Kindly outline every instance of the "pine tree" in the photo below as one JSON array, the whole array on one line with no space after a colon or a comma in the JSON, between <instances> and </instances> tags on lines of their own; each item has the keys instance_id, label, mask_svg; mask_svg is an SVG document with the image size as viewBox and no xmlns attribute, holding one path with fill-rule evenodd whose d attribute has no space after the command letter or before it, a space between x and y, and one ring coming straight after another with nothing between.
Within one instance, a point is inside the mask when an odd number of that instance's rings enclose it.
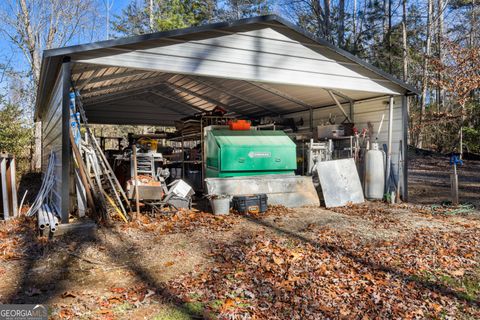
<instances>
[{"instance_id":1,"label":"pine tree","mask_svg":"<svg viewBox=\"0 0 480 320\"><path fill-rule=\"evenodd\" d=\"M114 31L119 37L137 34L143 34L158 31L163 31L200 25L208 22L212 20L215 7L214 1L190 0L153 0L152 3L148 0L144 0L140 2L133 0L119 15L115 15L112 22L112 27Z\"/></svg>"},{"instance_id":2,"label":"pine tree","mask_svg":"<svg viewBox=\"0 0 480 320\"><path fill-rule=\"evenodd\" d=\"M4 103L0 102L4 106L0 106L0 152L6 152L14 155L18 157L25 156L28 152L30 143L32 136L32 129L27 125L27 121L23 116L23 112L19 106L11 103Z\"/></svg>"},{"instance_id":3,"label":"pine tree","mask_svg":"<svg viewBox=\"0 0 480 320\"><path fill-rule=\"evenodd\" d=\"M223 21L240 19L255 16L264 15L272 13L273 9L273 0L226 0L224 1L219 1L215 15L217 20Z\"/></svg>"}]
</instances>

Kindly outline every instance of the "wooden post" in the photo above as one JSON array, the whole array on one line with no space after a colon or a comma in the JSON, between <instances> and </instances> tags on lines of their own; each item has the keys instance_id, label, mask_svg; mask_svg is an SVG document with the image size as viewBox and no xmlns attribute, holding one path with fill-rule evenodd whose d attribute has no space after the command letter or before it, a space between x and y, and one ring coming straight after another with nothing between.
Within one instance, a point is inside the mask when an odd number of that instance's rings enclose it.
<instances>
[{"instance_id":1,"label":"wooden post","mask_svg":"<svg viewBox=\"0 0 480 320\"><path fill-rule=\"evenodd\" d=\"M451 175L451 189L452 205L456 206L459 204L458 185L458 179L457 168L456 163L453 163L453 172Z\"/></svg>"}]
</instances>

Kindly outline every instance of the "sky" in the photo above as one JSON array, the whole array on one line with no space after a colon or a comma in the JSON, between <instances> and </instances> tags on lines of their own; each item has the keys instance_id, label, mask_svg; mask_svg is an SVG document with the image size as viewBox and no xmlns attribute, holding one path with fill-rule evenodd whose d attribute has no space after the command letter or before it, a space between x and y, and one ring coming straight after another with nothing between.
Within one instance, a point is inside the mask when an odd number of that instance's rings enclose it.
<instances>
[{"instance_id":1,"label":"sky","mask_svg":"<svg viewBox=\"0 0 480 320\"><path fill-rule=\"evenodd\" d=\"M14 46L13 48L9 39L2 35L0 38L0 64L8 62L12 63L14 66L19 67L18 63L23 63L22 59L18 59L17 52L12 52L13 50L17 51ZM99 24L105 26L106 22L106 8L105 3L108 1L112 4L112 8L110 11L110 19L116 14L120 14L123 8L124 9L132 0L98 0L99 18ZM106 40L106 33L105 28L99 28L102 32L97 35L97 39L94 39L95 41ZM83 41L76 40L74 39L71 44L72 45L78 44ZM0 10L5 8L0 7ZM45 0L39 0L42 1L47 1Z\"/></svg>"},{"instance_id":2,"label":"sky","mask_svg":"<svg viewBox=\"0 0 480 320\"><path fill-rule=\"evenodd\" d=\"M24 70L27 63L22 52L11 43L9 39L2 34L0 34L0 65L5 64L10 65L15 70ZM99 25L103 27L98 28L103 32L98 32L93 40L94 41L106 40L106 4L108 1L112 6L110 12L110 19L116 14L120 14L125 7L133 0L96 0L98 4ZM7 93L7 84L4 76L3 80L0 84L0 95ZM85 40L81 41L78 39L73 39L70 45L78 44L81 42L86 42ZM7 6L0 6L0 10L6 10ZM0 71L0 81L2 80L1 73ZM38 0L42 2L47 0Z\"/></svg>"}]
</instances>

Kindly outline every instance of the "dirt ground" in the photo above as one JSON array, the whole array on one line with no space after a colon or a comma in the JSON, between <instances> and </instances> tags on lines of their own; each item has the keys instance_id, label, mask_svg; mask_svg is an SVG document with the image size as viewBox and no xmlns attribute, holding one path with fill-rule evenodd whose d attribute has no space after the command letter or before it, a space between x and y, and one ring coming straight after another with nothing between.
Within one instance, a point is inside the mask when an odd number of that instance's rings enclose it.
<instances>
[{"instance_id":1,"label":"dirt ground","mask_svg":"<svg viewBox=\"0 0 480 320\"><path fill-rule=\"evenodd\" d=\"M417 152L416 155L413 151L410 156L409 167L409 182L410 186L409 191L410 202L420 204L436 204L450 200L450 175L453 171L452 167L449 163L449 157L426 153ZM464 164L458 166L459 192L459 198L461 202L468 202L474 204L477 208L480 207L480 160L464 160Z\"/></svg>"},{"instance_id":2,"label":"dirt ground","mask_svg":"<svg viewBox=\"0 0 480 320\"><path fill-rule=\"evenodd\" d=\"M434 206L448 199L448 160L429 156L411 161L410 177L411 203L392 205L371 202L366 204L327 210L323 208L304 208L292 210L276 207L259 216L233 214L219 217L201 212L184 212L168 217L143 217L127 225L119 221L112 227L99 227L69 234L50 240L37 236L34 231L34 222L25 218L0 225L0 303L47 303L53 319L362 319L480 319L480 213L477 209ZM467 162L460 171L461 199L478 205L480 162Z\"/></svg>"}]
</instances>

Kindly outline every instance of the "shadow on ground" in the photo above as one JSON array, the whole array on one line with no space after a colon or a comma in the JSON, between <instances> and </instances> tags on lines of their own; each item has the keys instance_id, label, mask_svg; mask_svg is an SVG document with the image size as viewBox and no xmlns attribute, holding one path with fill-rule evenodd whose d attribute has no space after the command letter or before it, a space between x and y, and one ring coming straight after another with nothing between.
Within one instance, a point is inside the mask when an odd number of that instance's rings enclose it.
<instances>
[{"instance_id":1,"label":"shadow on ground","mask_svg":"<svg viewBox=\"0 0 480 320\"><path fill-rule=\"evenodd\" d=\"M183 314L193 318L202 318L202 316L188 308L185 300L176 295L166 283L156 280L155 270L151 270L141 264L146 257L138 256L132 257L129 253L129 248L133 247L132 243L125 234L120 231L109 229L104 231L93 229L81 234L73 233L63 235L61 240L55 240L42 246L33 240L27 243L27 254L28 258L23 266L21 281L16 289L4 301L10 303L39 303L48 304L53 298L61 296L63 292L69 290L67 279L75 272L72 268L75 259L75 255L67 255L59 264L54 266L51 270L47 269L43 270L43 277L31 276L37 266L37 262L46 258L60 246L71 245L69 249L75 252L80 252L92 244L105 246L105 251L112 261L121 261L132 274L138 282L146 285L154 290L159 300L171 306ZM263 220L246 216L245 218L250 222L271 230L276 233L311 245L317 248L329 251L347 257L364 266L373 272L383 272L391 274L401 279L407 283L415 283L424 289L440 295L453 298L475 307L480 307L480 302L477 300L473 301L466 299L463 294L438 283L415 278L403 272L384 265L373 263L344 247L316 242L300 234L278 226ZM101 232L108 232L115 238L115 245L110 244L102 239Z\"/></svg>"}]
</instances>

